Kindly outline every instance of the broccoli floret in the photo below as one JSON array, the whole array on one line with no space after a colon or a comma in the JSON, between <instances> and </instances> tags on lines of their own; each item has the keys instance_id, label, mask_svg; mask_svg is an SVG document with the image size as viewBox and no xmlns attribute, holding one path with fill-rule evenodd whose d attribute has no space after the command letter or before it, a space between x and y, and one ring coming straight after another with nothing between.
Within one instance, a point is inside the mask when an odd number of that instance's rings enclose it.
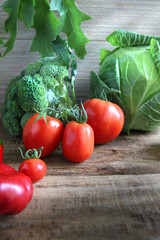
<instances>
[{"instance_id":1,"label":"broccoli floret","mask_svg":"<svg viewBox=\"0 0 160 240\"><path fill-rule=\"evenodd\" d=\"M43 75L43 79L45 86L49 89L55 90L53 94L57 97L57 94L55 93L58 93L59 99L60 101L68 103L68 105L71 104L71 100L68 95L68 93L64 80L69 75L68 71L66 67L61 65L53 65L49 62L45 62L47 63L41 67L40 72L39 72L42 77Z\"/></svg>"},{"instance_id":2,"label":"broccoli floret","mask_svg":"<svg viewBox=\"0 0 160 240\"><path fill-rule=\"evenodd\" d=\"M6 112L3 117L3 125L6 130L13 136L17 137L21 135L22 129L20 125L20 123L18 119L14 114L10 112Z\"/></svg>"},{"instance_id":3,"label":"broccoli floret","mask_svg":"<svg viewBox=\"0 0 160 240\"><path fill-rule=\"evenodd\" d=\"M48 107L47 93L47 89L45 87L43 83L43 78L38 74L36 74L32 76L31 75L27 75L23 77L22 76L22 80L19 84L18 91L18 101L24 111L29 112L37 110L37 111L41 111Z\"/></svg>"},{"instance_id":4,"label":"broccoli floret","mask_svg":"<svg viewBox=\"0 0 160 240\"><path fill-rule=\"evenodd\" d=\"M42 61L38 61L34 63L29 63L25 69L24 71L24 75L35 75L33 74L39 73L39 71L41 67L42 65L43 67L43 62Z\"/></svg>"},{"instance_id":5,"label":"broccoli floret","mask_svg":"<svg viewBox=\"0 0 160 240\"><path fill-rule=\"evenodd\" d=\"M6 112L6 102L7 101L3 102L1 106L0 111L2 114L3 116Z\"/></svg>"},{"instance_id":6,"label":"broccoli floret","mask_svg":"<svg viewBox=\"0 0 160 240\"><path fill-rule=\"evenodd\" d=\"M20 75L16 77L11 79L6 89L5 96L5 100L1 110L3 117L3 123L4 127L8 130L11 135L15 136L19 136L22 132L22 128L20 124L22 116L27 112L34 113L37 111L44 111L48 108L56 109L55 108L58 104L65 105L71 105L72 101L68 94L68 88L66 87L65 78L69 76L68 70L64 64L65 63L58 58L52 57L48 57L36 62L28 64L25 69L21 71Z\"/></svg>"},{"instance_id":7,"label":"broccoli floret","mask_svg":"<svg viewBox=\"0 0 160 240\"><path fill-rule=\"evenodd\" d=\"M17 98L17 96L18 84L17 84L19 80L20 80L22 76L20 75L16 77L11 79L9 84L8 85L5 92L5 98L8 100L13 100Z\"/></svg>"},{"instance_id":8,"label":"broccoli floret","mask_svg":"<svg viewBox=\"0 0 160 240\"><path fill-rule=\"evenodd\" d=\"M43 65L40 70L40 74L43 78L44 79L44 83L47 87L48 88L54 88L60 85L64 85L63 79L64 80L66 76L67 78L69 74L67 68L64 66L59 66L50 64L52 63L48 63L44 65Z\"/></svg>"},{"instance_id":9,"label":"broccoli floret","mask_svg":"<svg viewBox=\"0 0 160 240\"><path fill-rule=\"evenodd\" d=\"M58 72L55 76L56 79L62 84L64 83L62 82L64 78L65 79L67 76L68 78L68 69L67 71L66 67L62 66L59 66L58 68Z\"/></svg>"},{"instance_id":10,"label":"broccoli floret","mask_svg":"<svg viewBox=\"0 0 160 240\"><path fill-rule=\"evenodd\" d=\"M40 74L43 78L44 85L48 88L53 88L57 86L58 84L59 86L59 84L56 78L55 77L55 76L58 72L58 67L59 66L50 64L46 64L42 66L40 70Z\"/></svg>"},{"instance_id":11,"label":"broccoli floret","mask_svg":"<svg viewBox=\"0 0 160 240\"><path fill-rule=\"evenodd\" d=\"M63 60L58 57L44 57L46 58L42 58L41 61L45 64L49 63L50 64L57 66L65 66L65 64Z\"/></svg>"},{"instance_id":12,"label":"broccoli floret","mask_svg":"<svg viewBox=\"0 0 160 240\"><path fill-rule=\"evenodd\" d=\"M17 104L17 100L13 100L11 101L6 101L6 106L5 107L6 111L14 114L17 118L21 118L21 117L24 112L24 109L23 111L21 105Z\"/></svg>"}]
</instances>

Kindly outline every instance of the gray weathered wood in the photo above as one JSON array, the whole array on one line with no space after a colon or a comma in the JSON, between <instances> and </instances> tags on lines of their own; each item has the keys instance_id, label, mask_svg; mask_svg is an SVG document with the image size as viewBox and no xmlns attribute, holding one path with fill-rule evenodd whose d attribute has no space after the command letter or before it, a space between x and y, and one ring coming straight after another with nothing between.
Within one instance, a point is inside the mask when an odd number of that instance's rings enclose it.
<instances>
[{"instance_id":1,"label":"gray weathered wood","mask_svg":"<svg viewBox=\"0 0 160 240\"><path fill-rule=\"evenodd\" d=\"M91 158L80 164L74 164L67 161L62 154L61 146L53 153L44 159L47 165L47 174L42 180L34 184L34 194L32 200L25 210L16 216L0 216L0 232L1 240L14 239L12 240L22 239L40 240L49 239L87 239L85 240L94 239L121 239L132 240L137 239L141 240L148 239L158 239L160 232L159 226L160 222L160 161L159 163L160 150L158 142L160 138L160 131L145 134L136 132L132 132L130 136L123 134L113 141L107 144L95 147L94 151ZM24 149L21 138L16 139L12 137L4 130L0 121L0 135L4 142L4 162L17 169L21 161L19 150L16 148L19 146Z\"/></svg>"},{"instance_id":2,"label":"gray weathered wood","mask_svg":"<svg viewBox=\"0 0 160 240\"><path fill-rule=\"evenodd\" d=\"M145 34L160 35L159 24L159 19L160 1L154 0L141 1L136 0L132 1L120 0L88 0L90 1L82 0L76 0L75 2L79 8L81 10L92 17L92 19L82 23L82 28L85 34L91 41L86 45L87 53L84 60L78 59L78 72L76 84L77 101L86 99L89 95L89 79L90 71L94 70L98 72L99 64L99 52L102 47L113 49L105 40L106 36L115 30L120 28ZM16 42L13 51L6 56L5 59L0 58L0 82L3 82L0 86L0 106L4 97L4 91L11 77L19 74L20 70L25 67L28 62L39 60L39 53L29 53L30 46L35 33L34 30L26 31L22 23L19 21L18 29L19 29ZM7 37L2 28L2 24L0 21L0 35ZM1 12L1 18L2 20L6 19L7 15ZM0 0L1 5L5 0Z\"/></svg>"},{"instance_id":3,"label":"gray weathered wood","mask_svg":"<svg viewBox=\"0 0 160 240\"><path fill-rule=\"evenodd\" d=\"M78 240L154 240L159 240L160 234L160 130L157 131L148 133L131 132L129 136L122 133L118 138L111 142L104 145L96 146L92 155L88 160L80 164L74 164L67 161L62 153L61 146L53 153L44 159L47 165L47 174L43 179L34 185L34 192L33 199L23 212L15 216L0 216L0 240L24 240L28 239L33 240L49 240L53 239ZM75 0L78 7L84 12L92 16L92 20L84 22L82 26L85 35L91 40L87 45L87 54L84 60L78 59L78 72L76 84L76 89L77 101L89 98L89 78L90 70L94 70L98 73L99 63L99 52L102 47L113 49L105 40L106 36L115 30L121 28L145 34L160 35L159 19L160 5L160 1L154 0L135 0L131 1L127 0ZM13 51L4 58L0 58L0 106L4 98L5 89L11 77L17 75L28 63L39 59L39 53L29 53L30 46L34 35L34 29L26 32L23 25L19 20L19 30ZM2 120L0 115L0 137L4 142L4 162L12 166L17 170L21 160L19 151L16 147L24 148L21 138L15 138L10 136L4 129L2 125ZM0 34L6 40L7 36L2 29L2 23L0 23ZM1 12L0 19L4 20L7 16ZM5 1L0 0L0 5Z\"/></svg>"}]
</instances>

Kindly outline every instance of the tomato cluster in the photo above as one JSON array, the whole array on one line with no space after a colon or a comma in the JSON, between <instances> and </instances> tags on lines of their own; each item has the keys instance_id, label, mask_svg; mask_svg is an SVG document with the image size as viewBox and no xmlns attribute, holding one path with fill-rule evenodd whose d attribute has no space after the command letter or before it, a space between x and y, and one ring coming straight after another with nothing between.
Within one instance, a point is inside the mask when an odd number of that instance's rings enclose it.
<instances>
[{"instance_id":1,"label":"tomato cluster","mask_svg":"<svg viewBox=\"0 0 160 240\"><path fill-rule=\"evenodd\" d=\"M46 163L38 158L47 156L53 152L62 141L62 150L65 157L72 162L82 162L89 158L93 152L95 144L103 144L113 140L120 134L124 124L124 114L120 107L113 103L97 99L92 99L84 102L80 110L82 114L82 119L86 121L71 121L64 127L61 121L55 118L46 116L45 118L36 113L28 120L24 127L22 136L26 151L25 156L20 148L22 157L25 159L20 165L18 171L3 163L3 144L0 140L0 214L16 214L22 211L32 199L33 193L33 186L32 184L40 180L45 176L47 169ZM88 119L83 118L83 113L87 118Z\"/></svg>"},{"instance_id":2,"label":"tomato cluster","mask_svg":"<svg viewBox=\"0 0 160 240\"><path fill-rule=\"evenodd\" d=\"M22 136L23 140L26 150L34 148L38 149L43 146L42 157L46 157L55 150L62 140L62 150L64 155L69 161L74 162L82 162L89 158L93 152L95 144L103 144L113 140L119 135L122 130L124 123L124 115L122 109L117 105L108 101L104 101L99 99L91 99L84 102L83 105L87 115L87 122L83 122L71 121L64 127L61 121L55 118L51 117L46 117L46 122L43 117L42 117L35 121L38 117L38 113L32 116L27 122L24 127Z\"/></svg>"}]
</instances>

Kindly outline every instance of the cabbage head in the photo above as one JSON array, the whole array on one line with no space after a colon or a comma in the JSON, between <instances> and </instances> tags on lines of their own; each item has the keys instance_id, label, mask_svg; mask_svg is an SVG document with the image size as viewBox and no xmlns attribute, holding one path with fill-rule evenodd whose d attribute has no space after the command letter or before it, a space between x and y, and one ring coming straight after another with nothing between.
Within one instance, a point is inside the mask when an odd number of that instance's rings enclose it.
<instances>
[{"instance_id":1,"label":"cabbage head","mask_svg":"<svg viewBox=\"0 0 160 240\"><path fill-rule=\"evenodd\" d=\"M94 97L111 101L119 105L124 110L125 118L124 131L129 133L131 129L145 131L154 130L160 127L160 49L159 44L160 40L160 36L150 36L138 34L120 29L109 35L106 40L112 45L117 47L111 51L105 49L101 49L100 54L100 66L98 76L95 72L91 71L90 76L90 83L91 97L94 98Z\"/></svg>"}]
</instances>

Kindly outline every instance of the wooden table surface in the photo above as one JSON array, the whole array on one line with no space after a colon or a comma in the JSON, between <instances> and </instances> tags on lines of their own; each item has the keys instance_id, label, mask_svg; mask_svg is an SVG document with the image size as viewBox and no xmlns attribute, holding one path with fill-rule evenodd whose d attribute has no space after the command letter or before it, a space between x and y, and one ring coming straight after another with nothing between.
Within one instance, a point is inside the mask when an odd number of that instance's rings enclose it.
<instances>
[{"instance_id":1,"label":"wooden table surface","mask_svg":"<svg viewBox=\"0 0 160 240\"><path fill-rule=\"evenodd\" d=\"M99 59L100 49L105 48L109 50L114 48L106 41L106 37L114 31L120 28L142 34L155 35L160 35L160 1L154 0L83 0L75 0L77 7L83 12L93 18L87 21L82 22L81 26L85 35L90 41L86 46L87 54L83 60L77 58L78 66L78 70L75 87L77 101L84 100L89 96L89 81L90 71L93 70L98 73L100 60ZM18 25L18 33L13 50L2 59L0 57L0 106L3 101L4 91L10 79L11 78L19 74L19 73L28 63L36 61L40 59L38 52L30 52L31 43L35 35L34 28L27 31L23 23L19 20ZM1 35L6 42L10 33L6 34L3 29L3 21L6 19L7 15L2 12L0 7L0 30L0 37ZM4 1L6 0L0 0L0 6Z\"/></svg>"},{"instance_id":2,"label":"wooden table surface","mask_svg":"<svg viewBox=\"0 0 160 240\"><path fill-rule=\"evenodd\" d=\"M129 136L122 133L118 138L111 142L104 145L95 146L92 156L85 162L78 164L74 164L67 161L62 154L60 147L48 157L44 158L47 165L47 174L42 180L34 184L34 194L32 200L24 211L17 215L12 216L0 215L0 239L3 240L50 240L54 239L79 240L119 239L126 240L151 240L159 239L160 235L160 131L146 133L132 132ZM18 169L21 159L18 146L24 149L21 139L12 137L3 129L0 117L0 135L4 142L4 162Z\"/></svg>"},{"instance_id":3,"label":"wooden table surface","mask_svg":"<svg viewBox=\"0 0 160 240\"><path fill-rule=\"evenodd\" d=\"M86 162L79 164L73 164L68 162L62 154L60 146L55 152L45 159L48 169L46 177L42 180L34 185L34 192L33 199L23 212L15 216L0 216L0 240L91 240L156 240L160 239L160 130L155 132L145 133L132 132L129 136L122 134L115 140L107 144L95 147L93 155ZM91 20L82 23L82 28L85 34L90 41L87 45L87 54L84 60L78 59L78 72L76 82L76 95L78 101L88 98L89 94L89 74L91 70L98 72L99 66L99 53L102 46L111 50L111 46L105 40L107 35L120 28L144 34L156 35L160 35L160 1L154 0L81 0L74 0L81 11L91 16ZM18 75L21 70L30 62L39 60L39 53L30 53L30 47L35 34L33 29L27 31L20 20L18 23L18 33L14 48L5 58L0 58L0 107L4 99L5 89L11 77ZM4 142L4 162L18 169L21 159L19 151L16 147L24 147L20 138L17 139L12 137L3 129L0 116L0 137ZM6 42L8 34L4 33L2 24L7 15L0 11L0 34ZM0 6L1 4L6 0L0 0Z\"/></svg>"}]
</instances>

